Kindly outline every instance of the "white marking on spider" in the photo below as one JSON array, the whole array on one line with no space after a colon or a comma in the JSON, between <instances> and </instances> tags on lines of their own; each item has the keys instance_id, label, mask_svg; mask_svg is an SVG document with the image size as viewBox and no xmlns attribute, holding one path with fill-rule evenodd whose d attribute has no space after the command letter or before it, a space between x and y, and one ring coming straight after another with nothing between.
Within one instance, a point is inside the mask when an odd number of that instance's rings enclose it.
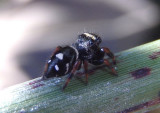
<instances>
[{"instance_id":1,"label":"white marking on spider","mask_svg":"<svg viewBox=\"0 0 160 113\"><path fill-rule=\"evenodd\" d=\"M101 47L101 51L104 51L103 47L102 49Z\"/></svg>"},{"instance_id":2,"label":"white marking on spider","mask_svg":"<svg viewBox=\"0 0 160 113\"><path fill-rule=\"evenodd\" d=\"M62 53L58 53L57 55L56 53L56 57L61 60L63 60L63 54Z\"/></svg>"},{"instance_id":3,"label":"white marking on spider","mask_svg":"<svg viewBox=\"0 0 160 113\"><path fill-rule=\"evenodd\" d=\"M76 60L77 60L79 56L79 52L78 51L74 46L69 46L74 49L76 53Z\"/></svg>"},{"instance_id":4,"label":"white marking on spider","mask_svg":"<svg viewBox=\"0 0 160 113\"><path fill-rule=\"evenodd\" d=\"M52 62L50 61L52 60L48 60L48 63Z\"/></svg>"},{"instance_id":5,"label":"white marking on spider","mask_svg":"<svg viewBox=\"0 0 160 113\"><path fill-rule=\"evenodd\" d=\"M96 37L93 35L88 33L84 33L84 35L86 35L88 37L93 38L91 39L96 40Z\"/></svg>"},{"instance_id":6,"label":"white marking on spider","mask_svg":"<svg viewBox=\"0 0 160 113\"><path fill-rule=\"evenodd\" d=\"M69 63L67 63L66 66L66 70L65 74L68 72L69 68Z\"/></svg>"},{"instance_id":7,"label":"white marking on spider","mask_svg":"<svg viewBox=\"0 0 160 113\"><path fill-rule=\"evenodd\" d=\"M55 65L56 72L57 71L59 71L59 69L58 65Z\"/></svg>"}]
</instances>

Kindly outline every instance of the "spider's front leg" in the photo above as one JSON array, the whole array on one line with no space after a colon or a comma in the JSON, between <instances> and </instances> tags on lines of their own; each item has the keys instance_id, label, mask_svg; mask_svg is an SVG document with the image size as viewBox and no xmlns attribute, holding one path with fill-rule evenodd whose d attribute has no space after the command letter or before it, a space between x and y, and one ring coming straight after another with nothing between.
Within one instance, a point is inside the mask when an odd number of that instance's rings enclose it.
<instances>
[{"instance_id":1,"label":"spider's front leg","mask_svg":"<svg viewBox=\"0 0 160 113\"><path fill-rule=\"evenodd\" d=\"M114 67L111 65L107 59L104 59L104 63L107 65L109 69L111 69L113 74L117 76L118 76L117 72L116 72Z\"/></svg>"},{"instance_id":2,"label":"spider's front leg","mask_svg":"<svg viewBox=\"0 0 160 113\"><path fill-rule=\"evenodd\" d=\"M114 65L116 65L116 60L114 55L108 48L104 47L103 48L104 52L112 59ZM111 69L113 74L116 75L118 75L116 71L115 70L116 67L113 67L106 58L105 60L104 58L104 62L109 68L110 69Z\"/></svg>"},{"instance_id":3,"label":"spider's front leg","mask_svg":"<svg viewBox=\"0 0 160 113\"><path fill-rule=\"evenodd\" d=\"M104 52L112 59L114 65L116 65L116 60L114 55L108 48L104 47L103 48Z\"/></svg>"}]
</instances>

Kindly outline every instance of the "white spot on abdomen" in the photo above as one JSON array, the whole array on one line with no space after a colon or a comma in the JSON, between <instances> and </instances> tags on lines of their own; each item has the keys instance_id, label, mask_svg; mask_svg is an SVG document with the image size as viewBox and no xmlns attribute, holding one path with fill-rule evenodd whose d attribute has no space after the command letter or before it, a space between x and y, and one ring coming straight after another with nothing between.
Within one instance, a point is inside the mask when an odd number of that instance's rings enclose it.
<instances>
[{"instance_id":1,"label":"white spot on abdomen","mask_svg":"<svg viewBox=\"0 0 160 113\"><path fill-rule=\"evenodd\" d=\"M58 53L57 55L56 53L56 57L61 60L63 60L63 54L62 53Z\"/></svg>"},{"instance_id":2,"label":"white spot on abdomen","mask_svg":"<svg viewBox=\"0 0 160 113\"><path fill-rule=\"evenodd\" d=\"M52 62L50 61L52 60L48 60L48 63Z\"/></svg>"},{"instance_id":3,"label":"white spot on abdomen","mask_svg":"<svg viewBox=\"0 0 160 113\"><path fill-rule=\"evenodd\" d=\"M76 60L77 60L79 56L79 52L78 51L75 47L71 46L70 47L74 49L76 53Z\"/></svg>"},{"instance_id":4,"label":"white spot on abdomen","mask_svg":"<svg viewBox=\"0 0 160 113\"><path fill-rule=\"evenodd\" d=\"M65 74L68 72L69 68L69 63L67 63L66 66L66 70Z\"/></svg>"},{"instance_id":5,"label":"white spot on abdomen","mask_svg":"<svg viewBox=\"0 0 160 113\"><path fill-rule=\"evenodd\" d=\"M59 71L59 69L58 65L55 65L56 72L57 71Z\"/></svg>"}]
</instances>

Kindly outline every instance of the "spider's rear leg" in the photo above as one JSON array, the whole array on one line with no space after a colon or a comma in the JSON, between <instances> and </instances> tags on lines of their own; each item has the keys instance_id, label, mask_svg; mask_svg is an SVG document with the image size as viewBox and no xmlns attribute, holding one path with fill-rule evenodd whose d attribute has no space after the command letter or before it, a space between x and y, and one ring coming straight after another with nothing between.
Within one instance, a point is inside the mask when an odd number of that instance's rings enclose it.
<instances>
[{"instance_id":1,"label":"spider's rear leg","mask_svg":"<svg viewBox=\"0 0 160 113\"><path fill-rule=\"evenodd\" d=\"M77 70L80 70L81 68L82 62L80 62L80 63Z\"/></svg>"},{"instance_id":2,"label":"spider's rear leg","mask_svg":"<svg viewBox=\"0 0 160 113\"><path fill-rule=\"evenodd\" d=\"M53 57L54 56L56 52L60 51L62 48L61 46L57 46L55 50L52 54L51 57Z\"/></svg>"},{"instance_id":3,"label":"spider's rear leg","mask_svg":"<svg viewBox=\"0 0 160 113\"><path fill-rule=\"evenodd\" d=\"M75 61L77 62L75 63L71 72L68 77L66 82L63 87L63 91L65 89L70 81L70 80L74 75L74 74L79 67L79 66L81 63L80 59L79 61Z\"/></svg>"},{"instance_id":4,"label":"spider's rear leg","mask_svg":"<svg viewBox=\"0 0 160 113\"><path fill-rule=\"evenodd\" d=\"M89 61L85 60L83 62L85 72L86 82L86 86L88 83L88 62Z\"/></svg>"},{"instance_id":5,"label":"spider's rear leg","mask_svg":"<svg viewBox=\"0 0 160 113\"><path fill-rule=\"evenodd\" d=\"M112 66L107 59L104 59L104 63L108 66L109 69L111 69L112 73L117 76L118 76L117 72L115 70L113 66L112 68Z\"/></svg>"}]
</instances>

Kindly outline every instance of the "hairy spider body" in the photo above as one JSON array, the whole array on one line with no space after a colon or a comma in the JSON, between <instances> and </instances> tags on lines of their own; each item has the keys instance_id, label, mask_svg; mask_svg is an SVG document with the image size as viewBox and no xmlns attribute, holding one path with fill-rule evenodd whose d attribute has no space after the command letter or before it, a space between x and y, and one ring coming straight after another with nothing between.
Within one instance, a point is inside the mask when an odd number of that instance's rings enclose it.
<instances>
[{"instance_id":1,"label":"hairy spider body","mask_svg":"<svg viewBox=\"0 0 160 113\"><path fill-rule=\"evenodd\" d=\"M68 77L66 82L62 89L64 89L66 88L70 80L73 76L75 72L81 68L82 62L84 67L86 79L86 83L88 83L88 72L87 74L88 68L88 63L95 65L100 65L104 63L105 63L115 76L117 74L114 68L109 62L107 59L104 59L105 53L113 60L113 64L116 65L116 62L115 57L111 51L107 48L103 47L99 47L99 43L100 44L102 40L101 39L98 35L90 33L84 33L80 35L79 34L78 38L75 43L72 44L72 46L60 47L59 45L53 53L51 57L46 64L46 65L43 77L44 79L52 77L61 76L68 74Z\"/></svg>"}]
</instances>

